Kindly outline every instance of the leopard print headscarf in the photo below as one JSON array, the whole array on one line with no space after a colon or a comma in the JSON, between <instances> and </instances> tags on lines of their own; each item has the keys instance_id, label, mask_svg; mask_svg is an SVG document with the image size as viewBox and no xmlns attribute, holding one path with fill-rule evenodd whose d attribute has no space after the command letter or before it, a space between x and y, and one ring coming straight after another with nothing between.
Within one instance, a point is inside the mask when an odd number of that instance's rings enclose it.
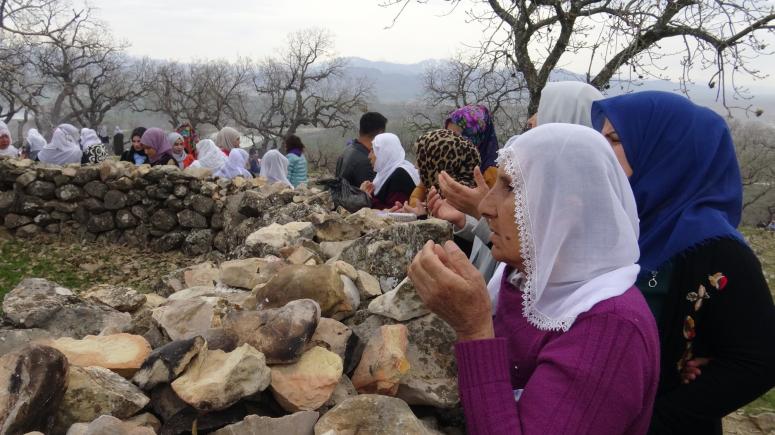
<instances>
[{"instance_id":1,"label":"leopard print headscarf","mask_svg":"<svg viewBox=\"0 0 775 435\"><path fill-rule=\"evenodd\" d=\"M434 186L439 190L438 177L439 172L445 171L455 180L467 186L472 187L476 186L473 174L474 168L480 165L480 156L476 146L468 140L447 129L441 129L429 132L420 137L415 143L417 159L417 165L423 185L427 188Z\"/></svg>"}]
</instances>

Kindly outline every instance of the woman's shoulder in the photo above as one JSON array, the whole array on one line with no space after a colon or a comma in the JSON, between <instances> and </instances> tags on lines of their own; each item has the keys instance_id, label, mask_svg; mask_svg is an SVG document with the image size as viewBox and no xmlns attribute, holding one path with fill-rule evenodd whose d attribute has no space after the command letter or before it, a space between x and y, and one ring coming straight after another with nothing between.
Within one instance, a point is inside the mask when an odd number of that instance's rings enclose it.
<instances>
[{"instance_id":1,"label":"woman's shoulder","mask_svg":"<svg viewBox=\"0 0 775 435\"><path fill-rule=\"evenodd\" d=\"M696 247L689 249L680 255L679 261L682 265L684 270L693 270L716 269L721 268L734 270L761 271L761 265L754 251L742 240L731 237L725 237L709 240Z\"/></svg>"},{"instance_id":2,"label":"woman's shoulder","mask_svg":"<svg viewBox=\"0 0 775 435\"><path fill-rule=\"evenodd\" d=\"M656 323L650 310L641 292L634 285L624 293L620 295L605 300L598 303L589 310L578 317L577 322L587 321L605 318L607 323L612 322L620 326L630 325L639 330L647 329L649 333L653 332L656 333Z\"/></svg>"}]
</instances>

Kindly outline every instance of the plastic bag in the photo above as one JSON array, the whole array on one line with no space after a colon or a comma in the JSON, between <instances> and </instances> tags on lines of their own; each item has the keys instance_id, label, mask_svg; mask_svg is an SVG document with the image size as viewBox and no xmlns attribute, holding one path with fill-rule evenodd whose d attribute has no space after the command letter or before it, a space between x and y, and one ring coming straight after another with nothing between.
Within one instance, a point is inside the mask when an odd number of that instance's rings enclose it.
<instances>
[{"instance_id":1,"label":"plastic bag","mask_svg":"<svg viewBox=\"0 0 775 435\"><path fill-rule=\"evenodd\" d=\"M350 212L354 213L363 208L371 208L371 200L365 192L351 185L346 179L339 178L320 180L319 183L330 190L335 207L341 206Z\"/></svg>"}]
</instances>

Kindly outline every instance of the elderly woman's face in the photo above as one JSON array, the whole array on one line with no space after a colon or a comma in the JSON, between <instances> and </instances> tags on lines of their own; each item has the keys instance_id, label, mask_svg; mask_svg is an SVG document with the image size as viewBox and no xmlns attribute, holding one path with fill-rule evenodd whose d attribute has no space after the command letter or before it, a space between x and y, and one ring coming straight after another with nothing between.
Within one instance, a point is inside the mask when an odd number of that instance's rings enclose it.
<instances>
[{"instance_id":1,"label":"elderly woman's face","mask_svg":"<svg viewBox=\"0 0 775 435\"><path fill-rule=\"evenodd\" d=\"M2 134L4 135L0 135L0 149L4 149L8 148L11 142L10 140L10 136L7 134Z\"/></svg>"},{"instance_id":2,"label":"elderly woman's face","mask_svg":"<svg viewBox=\"0 0 775 435\"><path fill-rule=\"evenodd\" d=\"M521 246L518 228L515 219L515 198L511 186L511 177L499 167L497 181L479 205L479 211L487 220L491 230L492 254L495 259L508 264L518 269L522 268Z\"/></svg>"},{"instance_id":3,"label":"elderly woman's face","mask_svg":"<svg viewBox=\"0 0 775 435\"><path fill-rule=\"evenodd\" d=\"M141 142L141 137L139 136L133 136L132 139L132 146L134 150L134 151L138 152L143 150L143 146Z\"/></svg>"},{"instance_id":4,"label":"elderly woman's face","mask_svg":"<svg viewBox=\"0 0 775 435\"><path fill-rule=\"evenodd\" d=\"M611 145L614 152L620 165L624 171L627 177L631 177L633 174L633 170L628 161L618 133L615 130L613 126L608 119L606 119L601 133L602 133Z\"/></svg>"}]
</instances>

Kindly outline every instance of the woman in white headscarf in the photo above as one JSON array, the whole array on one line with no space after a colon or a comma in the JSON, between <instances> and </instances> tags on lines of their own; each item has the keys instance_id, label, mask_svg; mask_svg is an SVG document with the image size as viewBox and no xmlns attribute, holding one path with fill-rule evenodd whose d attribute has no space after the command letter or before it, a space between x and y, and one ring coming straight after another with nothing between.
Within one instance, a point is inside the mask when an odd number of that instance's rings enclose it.
<instances>
[{"instance_id":1,"label":"woman in white headscarf","mask_svg":"<svg viewBox=\"0 0 775 435\"><path fill-rule=\"evenodd\" d=\"M413 191L420 182L420 177L419 173L413 164L405 160L405 152L398 137L391 133L383 133L376 136L373 141L373 147L369 157L376 175L373 181L365 181L360 187L372 198L372 209L389 209L397 202L403 202L408 200Z\"/></svg>"},{"instance_id":2,"label":"woman in white headscarf","mask_svg":"<svg viewBox=\"0 0 775 435\"><path fill-rule=\"evenodd\" d=\"M80 164L83 153L79 144L79 130L75 127L69 124L61 124L54 130L51 142L46 145L38 154L39 161L50 164L63 165L76 163Z\"/></svg>"},{"instance_id":3,"label":"woman in white headscarf","mask_svg":"<svg viewBox=\"0 0 775 435\"><path fill-rule=\"evenodd\" d=\"M287 177L289 161L284 155L277 150L271 150L265 153L261 161L260 176L266 178L271 183L279 183L284 184L293 189L293 186Z\"/></svg>"},{"instance_id":4,"label":"woman in white headscarf","mask_svg":"<svg viewBox=\"0 0 775 435\"><path fill-rule=\"evenodd\" d=\"M182 135L176 132L168 133L168 140L172 147L171 155L175 160L179 168L184 169L186 166L186 162L188 155L185 150L184 143L184 139Z\"/></svg>"},{"instance_id":5,"label":"woman in white headscarf","mask_svg":"<svg viewBox=\"0 0 775 435\"><path fill-rule=\"evenodd\" d=\"M12 142L12 136L10 130L4 122L0 121L0 157L8 157L15 158L19 156L19 150L11 144Z\"/></svg>"},{"instance_id":6,"label":"woman in white headscarf","mask_svg":"<svg viewBox=\"0 0 775 435\"><path fill-rule=\"evenodd\" d=\"M217 173L226 163L226 157L218 148L212 140L208 139L203 139L196 144L197 156L197 160L189 167L200 167L210 169L213 173Z\"/></svg>"},{"instance_id":7,"label":"woman in white headscarf","mask_svg":"<svg viewBox=\"0 0 775 435\"><path fill-rule=\"evenodd\" d=\"M545 124L524 134L500 152L498 181L478 207L492 228L493 256L509 265L500 288L500 302L494 320L484 279L453 242L438 246L430 240L410 265L409 276L426 307L447 322L457 334L456 356L461 399L469 433L573 433L646 434L659 379L659 342L656 323L640 291L634 285L639 269L639 220L630 184L611 147L601 135L587 127L565 124Z\"/></svg>"},{"instance_id":8,"label":"woman in white headscarf","mask_svg":"<svg viewBox=\"0 0 775 435\"><path fill-rule=\"evenodd\" d=\"M93 129L83 128L80 134L80 144L83 151L83 155L81 161L82 164L98 164L105 160L108 156L107 152L101 140Z\"/></svg>"},{"instance_id":9,"label":"woman in white headscarf","mask_svg":"<svg viewBox=\"0 0 775 435\"><path fill-rule=\"evenodd\" d=\"M237 148L231 151L224 166L220 170L214 174L217 177L232 179L240 176L249 179L253 178L252 174L247 169L246 170L249 156L246 150Z\"/></svg>"},{"instance_id":10,"label":"woman in white headscarf","mask_svg":"<svg viewBox=\"0 0 775 435\"><path fill-rule=\"evenodd\" d=\"M34 128L27 131L26 139L27 157L34 161L38 161L38 153L45 147L47 143L44 137L40 134L38 130Z\"/></svg>"}]
</instances>

